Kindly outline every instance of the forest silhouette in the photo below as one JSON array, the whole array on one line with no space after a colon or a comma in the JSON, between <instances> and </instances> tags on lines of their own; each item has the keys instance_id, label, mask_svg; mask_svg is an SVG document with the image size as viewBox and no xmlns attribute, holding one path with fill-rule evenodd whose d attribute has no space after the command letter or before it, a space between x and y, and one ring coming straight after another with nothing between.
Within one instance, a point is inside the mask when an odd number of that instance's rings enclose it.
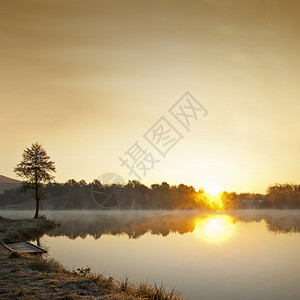
<instances>
[{"instance_id":1,"label":"forest silhouette","mask_svg":"<svg viewBox=\"0 0 300 300\"><path fill-rule=\"evenodd\" d=\"M126 195L124 201L113 209L138 210L207 210L230 209L253 208L264 208L295 209L300 208L300 185L294 184L277 184L269 186L266 194L248 193L223 192L214 197L208 194L202 189L197 190L192 186L188 186L184 184L174 185L170 185L165 182L158 184L153 184L149 187L135 180L129 181L126 185L112 184L108 185L102 184L96 179L91 183L87 183L83 180L79 181L72 179L64 183L52 183L45 185L45 190L47 194L47 199L41 201L40 208L44 210L94 210L105 209L97 204L93 195L93 190L101 191L104 193L113 195L118 187L126 190ZM34 209L35 205L34 196L32 192L21 193L19 187L14 189L6 190L0 195L0 208L5 209Z\"/></svg>"}]
</instances>

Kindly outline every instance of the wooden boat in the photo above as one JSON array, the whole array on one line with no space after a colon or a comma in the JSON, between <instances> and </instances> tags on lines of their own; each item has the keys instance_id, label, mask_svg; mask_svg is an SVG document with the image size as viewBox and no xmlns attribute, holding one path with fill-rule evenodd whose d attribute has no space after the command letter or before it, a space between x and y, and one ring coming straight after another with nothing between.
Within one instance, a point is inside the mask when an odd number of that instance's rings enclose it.
<instances>
[{"instance_id":1,"label":"wooden boat","mask_svg":"<svg viewBox=\"0 0 300 300\"><path fill-rule=\"evenodd\" d=\"M2 244L4 247L13 252L26 253L37 253L35 254L42 253L47 253L47 251L27 241L26 242L7 244Z\"/></svg>"}]
</instances>

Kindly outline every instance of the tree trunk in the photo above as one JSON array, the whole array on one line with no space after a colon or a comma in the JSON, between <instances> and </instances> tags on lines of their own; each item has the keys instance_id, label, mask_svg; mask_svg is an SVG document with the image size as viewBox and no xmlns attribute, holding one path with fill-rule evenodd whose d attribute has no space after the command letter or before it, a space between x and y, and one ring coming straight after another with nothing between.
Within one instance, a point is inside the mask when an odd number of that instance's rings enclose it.
<instances>
[{"instance_id":1,"label":"tree trunk","mask_svg":"<svg viewBox=\"0 0 300 300\"><path fill-rule=\"evenodd\" d=\"M34 218L38 218L39 206L39 200L38 189L38 185L37 172L35 168L35 195L36 205L36 209Z\"/></svg>"},{"instance_id":2,"label":"tree trunk","mask_svg":"<svg viewBox=\"0 0 300 300\"><path fill-rule=\"evenodd\" d=\"M38 218L39 206L39 200L40 199L36 198L36 209L34 218Z\"/></svg>"}]
</instances>

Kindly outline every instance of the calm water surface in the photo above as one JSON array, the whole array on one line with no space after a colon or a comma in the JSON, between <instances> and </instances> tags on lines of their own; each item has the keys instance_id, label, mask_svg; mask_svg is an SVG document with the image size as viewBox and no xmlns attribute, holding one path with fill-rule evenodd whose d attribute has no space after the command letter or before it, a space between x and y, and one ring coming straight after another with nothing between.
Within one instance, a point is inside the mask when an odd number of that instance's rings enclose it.
<instances>
[{"instance_id":1,"label":"calm water surface","mask_svg":"<svg viewBox=\"0 0 300 300\"><path fill-rule=\"evenodd\" d=\"M300 211L280 210L246 210L230 212L207 213L184 211L156 211L152 212L138 211L93 212L83 211L46 211L41 213L61 224L40 239L41 246L46 248L51 256L70 269L90 266L93 272L97 272L120 279L127 275L132 282L162 283L168 288L174 287L182 292L183 296L193 299L300 299ZM0 212L0 215L11 217L31 216L33 212Z\"/></svg>"}]
</instances>

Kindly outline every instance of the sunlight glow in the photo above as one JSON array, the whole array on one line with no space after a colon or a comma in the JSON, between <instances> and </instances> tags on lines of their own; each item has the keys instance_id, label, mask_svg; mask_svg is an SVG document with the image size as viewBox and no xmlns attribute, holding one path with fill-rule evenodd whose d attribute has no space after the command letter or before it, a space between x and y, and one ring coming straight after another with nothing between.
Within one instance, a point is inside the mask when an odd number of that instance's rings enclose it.
<instances>
[{"instance_id":1,"label":"sunlight glow","mask_svg":"<svg viewBox=\"0 0 300 300\"><path fill-rule=\"evenodd\" d=\"M204 189L206 193L210 194L212 196L217 196L221 191L221 189L217 186L211 185L213 186L208 186L208 187Z\"/></svg>"},{"instance_id":2,"label":"sunlight glow","mask_svg":"<svg viewBox=\"0 0 300 300\"><path fill-rule=\"evenodd\" d=\"M234 220L231 216L225 215L213 215L215 216L210 216L206 218L199 218L195 220L195 227L194 231L195 235L206 242L213 243L223 243L229 239L234 234L235 228L235 224Z\"/></svg>"},{"instance_id":3,"label":"sunlight glow","mask_svg":"<svg viewBox=\"0 0 300 300\"><path fill-rule=\"evenodd\" d=\"M204 191L205 201L208 208L213 209L219 210L225 208L222 199L222 192L221 188L215 185L210 185L206 187L205 186Z\"/></svg>"},{"instance_id":4,"label":"sunlight glow","mask_svg":"<svg viewBox=\"0 0 300 300\"><path fill-rule=\"evenodd\" d=\"M206 203L209 208L218 210L223 209L224 209L224 205L222 199L221 200L222 193L220 193L216 195L206 194L205 193L206 199Z\"/></svg>"}]
</instances>

